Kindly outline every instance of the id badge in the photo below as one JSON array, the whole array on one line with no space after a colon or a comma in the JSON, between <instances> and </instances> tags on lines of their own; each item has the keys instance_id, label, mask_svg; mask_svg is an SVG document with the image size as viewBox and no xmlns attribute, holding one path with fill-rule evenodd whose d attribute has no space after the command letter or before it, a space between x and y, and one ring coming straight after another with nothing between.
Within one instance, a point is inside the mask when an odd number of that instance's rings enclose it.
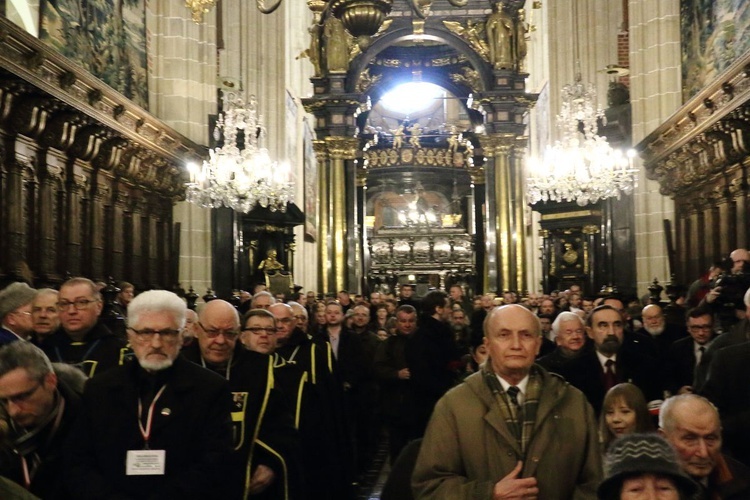
<instances>
[{"instance_id":1,"label":"id badge","mask_svg":"<svg viewBox=\"0 0 750 500\"><path fill-rule=\"evenodd\" d=\"M165 475L165 464L166 450L128 450L126 460L126 475Z\"/></svg>"}]
</instances>

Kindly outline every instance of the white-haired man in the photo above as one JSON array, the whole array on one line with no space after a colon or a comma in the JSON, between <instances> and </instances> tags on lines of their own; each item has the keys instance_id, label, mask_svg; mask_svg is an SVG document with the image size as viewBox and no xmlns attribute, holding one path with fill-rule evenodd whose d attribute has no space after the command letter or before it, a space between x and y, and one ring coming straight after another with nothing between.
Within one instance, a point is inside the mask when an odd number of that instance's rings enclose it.
<instances>
[{"instance_id":1,"label":"white-haired man","mask_svg":"<svg viewBox=\"0 0 750 500\"><path fill-rule=\"evenodd\" d=\"M181 332L185 325L186 307L184 302L172 292L158 290L141 293L128 305L127 334L135 355L135 361L109 370L88 382L83 393L81 415L73 431L65 460L67 485L73 499L126 498L222 498L231 482L226 466L231 452L232 434L231 419L232 399L227 380L180 357Z\"/></svg>"}]
</instances>

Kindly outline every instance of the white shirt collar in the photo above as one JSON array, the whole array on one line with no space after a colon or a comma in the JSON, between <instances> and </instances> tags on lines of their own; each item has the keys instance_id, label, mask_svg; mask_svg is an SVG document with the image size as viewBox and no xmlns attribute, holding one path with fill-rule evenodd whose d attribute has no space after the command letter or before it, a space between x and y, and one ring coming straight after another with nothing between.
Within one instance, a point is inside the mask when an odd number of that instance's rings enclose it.
<instances>
[{"instance_id":1,"label":"white shirt collar","mask_svg":"<svg viewBox=\"0 0 750 500\"><path fill-rule=\"evenodd\" d=\"M529 375L526 375L516 386L520 391L518 398L519 405L524 403L525 397L526 392L529 379ZM511 385L511 384L504 379L500 375L496 375L501 384L504 391L506 392Z\"/></svg>"}]
</instances>

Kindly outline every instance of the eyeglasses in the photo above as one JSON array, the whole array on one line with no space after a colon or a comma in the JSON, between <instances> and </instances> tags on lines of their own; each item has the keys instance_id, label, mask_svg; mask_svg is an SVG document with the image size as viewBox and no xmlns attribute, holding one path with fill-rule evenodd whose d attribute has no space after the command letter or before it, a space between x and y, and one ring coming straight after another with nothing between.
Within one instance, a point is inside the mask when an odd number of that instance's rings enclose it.
<instances>
[{"instance_id":1,"label":"eyeglasses","mask_svg":"<svg viewBox=\"0 0 750 500\"><path fill-rule=\"evenodd\" d=\"M140 330L132 328L128 328L135 334L135 338L138 342L145 343L151 342L157 334L163 342L173 342L177 340L182 330L170 329L161 330L145 329Z\"/></svg>"},{"instance_id":2,"label":"eyeglasses","mask_svg":"<svg viewBox=\"0 0 750 500\"><path fill-rule=\"evenodd\" d=\"M708 331L712 330L712 325L691 325L690 327L689 325L689 330L694 331Z\"/></svg>"},{"instance_id":3,"label":"eyeglasses","mask_svg":"<svg viewBox=\"0 0 750 500\"><path fill-rule=\"evenodd\" d=\"M286 317L284 318L277 319L277 323L278 322L285 324L289 324L293 322L295 318L291 317Z\"/></svg>"},{"instance_id":4,"label":"eyeglasses","mask_svg":"<svg viewBox=\"0 0 750 500\"><path fill-rule=\"evenodd\" d=\"M12 403L17 405L22 404L29 400L39 388L43 385L41 382L37 382L37 383L33 388L28 390L11 396L5 397L0 397L0 406L7 408L8 404L12 402Z\"/></svg>"},{"instance_id":5,"label":"eyeglasses","mask_svg":"<svg viewBox=\"0 0 750 500\"><path fill-rule=\"evenodd\" d=\"M32 313L27 311L13 311L9 314L20 314L24 315L31 316Z\"/></svg>"},{"instance_id":6,"label":"eyeglasses","mask_svg":"<svg viewBox=\"0 0 750 500\"><path fill-rule=\"evenodd\" d=\"M202 323L198 322L198 324L205 333L207 337L212 339L216 338L220 335L224 335L225 339L231 340L235 339L240 335L240 331L236 330L220 329L210 329L205 327Z\"/></svg>"},{"instance_id":7,"label":"eyeglasses","mask_svg":"<svg viewBox=\"0 0 750 500\"><path fill-rule=\"evenodd\" d=\"M93 303L98 302L98 300L84 299L77 299L74 301L61 301L57 302L57 307L59 311L65 311L72 305L77 310L82 310L88 308L89 305Z\"/></svg>"},{"instance_id":8,"label":"eyeglasses","mask_svg":"<svg viewBox=\"0 0 750 500\"><path fill-rule=\"evenodd\" d=\"M272 335L276 333L276 328L272 327L249 327L242 330L244 332L249 332L255 335L259 335L263 333L267 333L268 335Z\"/></svg>"}]
</instances>

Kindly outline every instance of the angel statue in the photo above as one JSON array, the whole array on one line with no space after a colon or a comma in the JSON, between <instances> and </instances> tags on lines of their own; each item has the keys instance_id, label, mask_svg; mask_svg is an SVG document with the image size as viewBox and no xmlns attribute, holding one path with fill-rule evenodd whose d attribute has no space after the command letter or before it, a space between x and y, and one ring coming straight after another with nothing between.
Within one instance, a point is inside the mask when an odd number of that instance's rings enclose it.
<instances>
[{"instance_id":1,"label":"angel statue","mask_svg":"<svg viewBox=\"0 0 750 500\"><path fill-rule=\"evenodd\" d=\"M422 130L419 123L415 123L409 130L411 136L409 140L409 144L410 144L415 148L421 148L420 139L421 133L422 135Z\"/></svg>"},{"instance_id":2,"label":"angel statue","mask_svg":"<svg viewBox=\"0 0 750 500\"><path fill-rule=\"evenodd\" d=\"M393 144L392 149L401 149L403 142L403 138L405 134L404 129L405 128L403 124L399 124L396 130L391 129L390 131L394 134L393 140Z\"/></svg>"},{"instance_id":3,"label":"angel statue","mask_svg":"<svg viewBox=\"0 0 750 500\"><path fill-rule=\"evenodd\" d=\"M489 60L489 49L488 44L484 39L485 23L468 20L465 27L459 21L445 21L444 19L443 23L446 28L453 33L464 39L472 48L476 52L485 60Z\"/></svg>"}]
</instances>

